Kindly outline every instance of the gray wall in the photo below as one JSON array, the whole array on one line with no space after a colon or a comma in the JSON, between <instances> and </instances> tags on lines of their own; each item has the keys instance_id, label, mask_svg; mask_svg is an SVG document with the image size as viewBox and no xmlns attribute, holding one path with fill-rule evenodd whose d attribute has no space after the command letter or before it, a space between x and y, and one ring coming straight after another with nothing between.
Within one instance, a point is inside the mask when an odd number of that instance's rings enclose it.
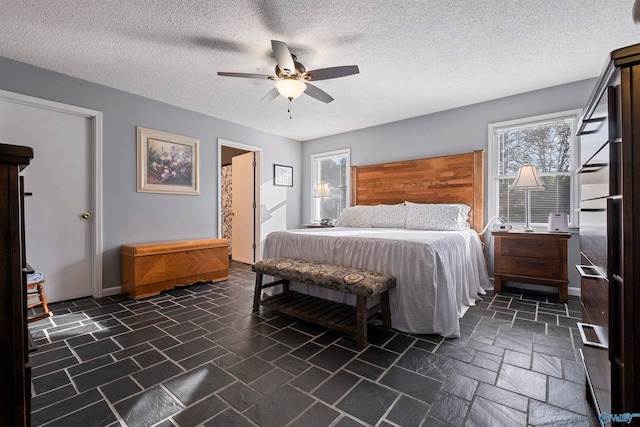
<instances>
[{"instance_id":1,"label":"gray wall","mask_svg":"<svg viewBox=\"0 0 640 427\"><path fill-rule=\"evenodd\" d=\"M218 201L217 138L262 147L261 191L262 243L269 231L296 227L309 221L311 197L310 158L312 154L346 148L351 148L351 164L358 165L425 157L487 149L488 124L514 119L583 107L595 83L595 78L373 127L304 142L295 141L128 93L0 57L0 89L96 110L104 112L103 147L104 224L103 288L119 286L119 245L129 243L207 237L217 237L217 205ZM136 192L135 133L136 125L194 137L200 139L200 196L165 195ZM294 169L294 188L272 186L272 163L291 165ZM577 287L579 283L571 266L578 261L578 240L575 235L570 242L570 258L571 286Z\"/></svg>"},{"instance_id":2,"label":"gray wall","mask_svg":"<svg viewBox=\"0 0 640 427\"><path fill-rule=\"evenodd\" d=\"M301 155L301 143L174 106L0 57L0 89L99 111L104 113L103 140L103 288L120 287L119 248L121 244L218 236L217 219L218 190L217 151L218 138L261 147L261 178L263 227L262 242L267 230L292 228L301 223L300 209ZM197 138L200 142L200 196L136 193L136 125ZM272 187L272 163L291 165L294 169L294 187Z\"/></svg>"},{"instance_id":3,"label":"gray wall","mask_svg":"<svg viewBox=\"0 0 640 427\"><path fill-rule=\"evenodd\" d=\"M488 149L488 124L584 107L595 84L595 78L571 83L423 116L304 142L302 150L303 167L310 168L310 155L322 152L347 148L351 148L351 165L360 165L467 152L479 149ZM579 263L579 239L574 233L569 244L569 266L571 287L579 288L579 278L572 265ZM311 189L309 174L304 173L302 185L302 221L306 222L310 219ZM490 259L489 268L492 274L492 260Z\"/></svg>"}]
</instances>

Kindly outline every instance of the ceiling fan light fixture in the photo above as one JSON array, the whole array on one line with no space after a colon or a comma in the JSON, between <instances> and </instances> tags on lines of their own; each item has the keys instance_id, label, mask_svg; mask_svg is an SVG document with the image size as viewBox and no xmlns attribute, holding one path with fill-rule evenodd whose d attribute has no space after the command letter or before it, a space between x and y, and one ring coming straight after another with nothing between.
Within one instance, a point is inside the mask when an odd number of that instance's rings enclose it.
<instances>
[{"instance_id":1,"label":"ceiling fan light fixture","mask_svg":"<svg viewBox=\"0 0 640 427\"><path fill-rule=\"evenodd\" d=\"M291 100L295 99L304 93L306 89L306 84L300 80L288 78L283 79L279 80L274 84L279 93L284 97Z\"/></svg>"}]
</instances>

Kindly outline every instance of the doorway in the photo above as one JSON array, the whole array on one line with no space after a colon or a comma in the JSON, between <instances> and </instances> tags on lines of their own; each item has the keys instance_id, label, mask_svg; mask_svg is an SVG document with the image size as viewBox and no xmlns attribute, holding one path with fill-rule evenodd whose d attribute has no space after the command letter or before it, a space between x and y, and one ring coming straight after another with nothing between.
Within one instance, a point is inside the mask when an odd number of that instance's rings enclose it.
<instances>
[{"instance_id":1,"label":"doorway","mask_svg":"<svg viewBox=\"0 0 640 427\"><path fill-rule=\"evenodd\" d=\"M218 236L229 240L230 254L230 259L248 264L260 259L260 153L261 148L230 141L219 139L218 144L219 181L218 204Z\"/></svg>"},{"instance_id":2,"label":"doorway","mask_svg":"<svg viewBox=\"0 0 640 427\"><path fill-rule=\"evenodd\" d=\"M27 260L35 269L43 272L46 283L47 299L51 302L61 301L90 296L102 297L101 228L100 208L101 200L101 183L99 179L99 156L101 152L102 113L94 111L4 91L0 91L0 141L8 144L31 146L34 150L34 158L29 167L22 172L25 179L25 192L30 194L25 199L26 246Z\"/></svg>"}]
</instances>

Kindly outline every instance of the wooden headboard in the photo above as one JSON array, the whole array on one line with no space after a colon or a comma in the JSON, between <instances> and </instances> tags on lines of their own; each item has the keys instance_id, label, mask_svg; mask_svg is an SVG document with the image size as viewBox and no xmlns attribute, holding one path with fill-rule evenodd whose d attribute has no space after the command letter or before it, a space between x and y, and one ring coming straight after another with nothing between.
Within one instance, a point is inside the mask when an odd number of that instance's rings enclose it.
<instances>
[{"instance_id":1,"label":"wooden headboard","mask_svg":"<svg viewBox=\"0 0 640 427\"><path fill-rule=\"evenodd\" d=\"M474 230L480 232L484 226L484 149L469 153L403 161L351 167L351 205L397 204L406 201L418 203L463 203L470 206L469 222Z\"/></svg>"}]
</instances>

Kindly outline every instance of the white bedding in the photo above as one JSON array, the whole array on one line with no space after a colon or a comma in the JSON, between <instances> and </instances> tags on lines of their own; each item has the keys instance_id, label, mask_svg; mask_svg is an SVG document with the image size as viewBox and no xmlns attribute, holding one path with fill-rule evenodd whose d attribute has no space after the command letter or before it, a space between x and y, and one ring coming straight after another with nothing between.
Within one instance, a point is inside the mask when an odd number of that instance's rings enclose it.
<instances>
[{"instance_id":1,"label":"white bedding","mask_svg":"<svg viewBox=\"0 0 640 427\"><path fill-rule=\"evenodd\" d=\"M437 334L447 337L460 337L459 317L485 293L484 289L491 289L479 237L474 230L454 231L424 231L404 229L362 228L335 227L329 228L280 231L270 233L266 239L263 258L288 257L348 266L384 272L394 275L397 280L397 287L390 291L392 326L400 331L423 334ZM331 300L351 304L355 304L355 296L313 286L294 283L292 289Z\"/></svg>"}]
</instances>

